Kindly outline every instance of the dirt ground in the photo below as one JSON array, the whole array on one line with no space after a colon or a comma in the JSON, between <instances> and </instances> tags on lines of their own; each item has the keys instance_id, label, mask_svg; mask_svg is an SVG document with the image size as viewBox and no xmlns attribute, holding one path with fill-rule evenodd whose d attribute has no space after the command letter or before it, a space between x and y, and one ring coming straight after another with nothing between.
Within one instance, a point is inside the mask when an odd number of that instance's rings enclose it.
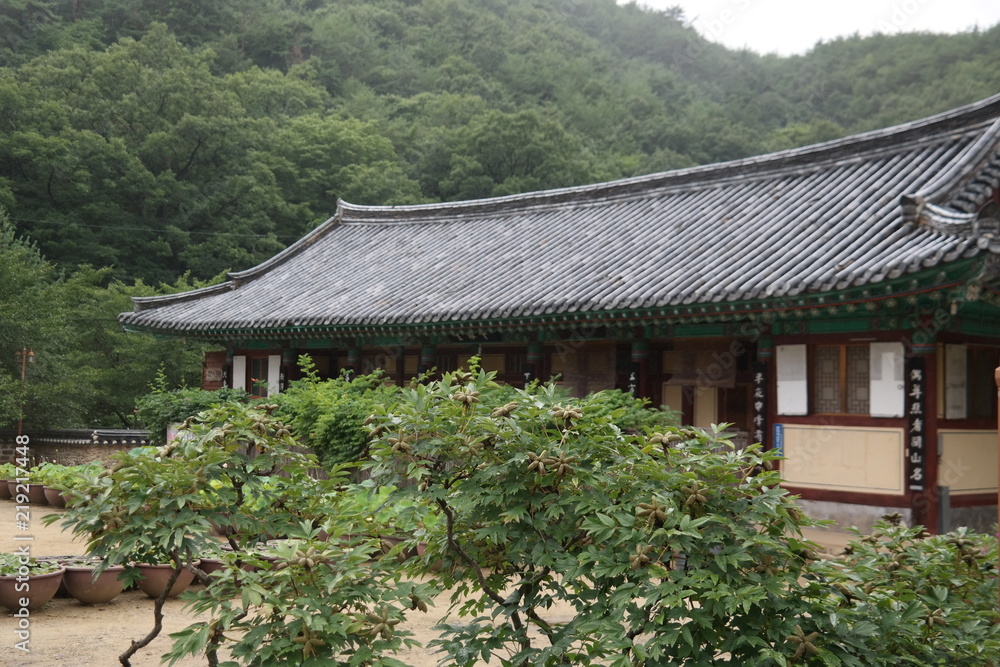
<instances>
[{"instance_id":1,"label":"dirt ground","mask_svg":"<svg viewBox=\"0 0 1000 667\"><path fill-rule=\"evenodd\" d=\"M123 592L107 605L85 606L71 598L56 598L30 615L30 652L26 653L13 647L18 640L14 635L15 621L5 609L0 620L0 667L112 667L120 664L117 657L130 646L131 640L142 638L153 626L153 601L139 590ZM60 529L59 522L47 527L41 522L42 517L62 510L47 506L33 506L28 531L16 530L14 501L0 499L0 551L13 551L26 542L14 542L15 535L34 537L30 543L32 556L59 556L85 553L83 541ZM183 601L172 599L164 607L164 628L157 639L133 656L131 662L134 667L149 667L160 665L160 657L172 646L168 634L183 629L197 617L183 610ZM447 600L443 597L428 613L412 612L405 625L423 645L438 635L433 628L447 611ZM393 656L413 667L430 667L438 664L440 657L423 648L414 648ZM181 667L204 666L204 657L175 663ZM550 620L560 621L568 619L556 617Z\"/></svg>"}]
</instances>

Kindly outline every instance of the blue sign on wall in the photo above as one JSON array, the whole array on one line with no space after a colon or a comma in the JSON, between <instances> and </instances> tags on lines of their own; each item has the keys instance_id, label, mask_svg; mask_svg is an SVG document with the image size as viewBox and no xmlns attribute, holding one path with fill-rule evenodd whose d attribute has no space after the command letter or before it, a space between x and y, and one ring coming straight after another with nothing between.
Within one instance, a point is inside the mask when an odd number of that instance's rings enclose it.
<instances>
[{"instance_id":1,"label":"blue sign on wall","mask_svg":"<svg viewBox=\"0 0 1000 667\"><path fill-rule=\"evenodd\" d=\"M777 451L778 453L783 455L783 424L774 424L774 430L773 449Z\"/></svg>"}]
</instances>

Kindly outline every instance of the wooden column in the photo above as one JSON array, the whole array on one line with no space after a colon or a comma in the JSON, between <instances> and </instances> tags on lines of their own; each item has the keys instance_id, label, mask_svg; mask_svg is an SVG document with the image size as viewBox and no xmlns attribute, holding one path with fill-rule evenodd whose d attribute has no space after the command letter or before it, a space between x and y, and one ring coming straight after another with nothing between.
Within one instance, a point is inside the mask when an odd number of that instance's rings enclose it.
<instances>
[{"instance_id":1,"label":"wooden column","mask_svg":"<svg viewBox=\"0 0 1000 667\"><path fill-rule=\"evenodd\" d=\"M544 345L539 341L532 341L527 343L526 352L526 367L523 373L524 386L526 386L534 379L538 378L542 371L541 367L544 353Z\"/></svg>"},{"instance_id":2,"label":"wooden column","mask_svg":"<svg viewBox=\"0 0 1000 667\"><path fill-rule=\"evenodd\" d=\"M637 397L649 398L648 377L649 373L648 371L650 348L648 340L642 339L632 341L630 353L630 363L629 388L630 392Z\"/></svg>"},{"instance_id":3,"label":"wooden column","mask_svg":"<svg viewBox=\"0 0 1000 667\"><path fill-rule=\"evenodd\" d=\"M281 351L281 363L279 375L279 392L283 392L287 389L290 382L293 378L297 376L297 357L294 349L286 348Z\"/></svg>"},{"instance_id":4,"label":"wooden column","mask_svg":"<svg viewBox=\"0 0 1000 667\"><path fill-rule=\"evenodd\" d=\"M937 426L937 411L935 406L940 398L936 394L937 379L936 346L932 343L914 343L910 345L906 360L904 381L905 391L904 416L906 420L904 439L904 469L905 487L910 498L913 525L922 525L932 533L939 533L939 506L942 500L938 477Z\"/></svg>"},{"instance_id":5,"label":"wooden column","mask_svg":"<svg viewBox=\"0 0 1000 667\"><path fill-rule=\"evenodd\" d=\"M223 368L222 386L230 388L234 388L233 379L234 350L231 346L227 346Z\"/></svg>"},{"instance_id":6,"label":"wooden column","mask_svg":"<svg viewBox=\"0 0 1000 667\"><path fill-rule=\"evenodd\" d=\"M906 421L903 445L905 459L903 463L904 487L909 497L913 525L922 525L932 533L938 533L942 524L941 503L949 500L950 496L942 493L938 473L938 461L937 406L945 397L937 395L937 348L934 335L925 331L918 331L910 341L906 341L905 398L903 415Z\"/></svg>"}]
</instances>

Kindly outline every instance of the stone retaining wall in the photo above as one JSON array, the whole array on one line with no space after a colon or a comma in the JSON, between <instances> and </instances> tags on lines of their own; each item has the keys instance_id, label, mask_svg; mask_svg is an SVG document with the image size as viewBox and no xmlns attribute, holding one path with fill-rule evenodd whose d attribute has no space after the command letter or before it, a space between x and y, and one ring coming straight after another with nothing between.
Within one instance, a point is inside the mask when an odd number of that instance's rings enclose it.
<instances>
[{"instance_id":1,"label":"stone retaining wall","mask_svg":"<svg viewBox=\"0 0 1000 667\"><path fill-rule=\"evenodd\" d=\"M108 462L114 453L150 445L148 431L121 429L64 429L32 432L27 430L25 434L28 438L29 458L34 462L49 461L65 465L85 464L94 461ZM0 463L12 462L16 457L16 430L0 430Z\"/></svg>"}]
</instances>

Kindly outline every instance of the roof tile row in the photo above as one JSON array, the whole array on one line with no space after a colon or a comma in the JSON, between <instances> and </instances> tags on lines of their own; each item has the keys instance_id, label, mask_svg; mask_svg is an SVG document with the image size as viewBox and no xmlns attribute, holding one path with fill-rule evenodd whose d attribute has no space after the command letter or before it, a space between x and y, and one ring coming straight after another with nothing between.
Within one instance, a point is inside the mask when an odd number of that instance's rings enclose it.
<instances>
[{"instance_id":1,"label":"roof tile row","mask_svg":"<svg viewBox=\"0 0 1000 667\"><path fill-rule=\"evenodd\" d=\"M841 289L878 282L987 251L994 246L977 242L976 210L995 193L1000 177L1000 95L952 112L897 127L767 156L596 185L469 202L402 207L363 207L341 202L335 216L294 245L256 268L232 274L224 285L175 296L135 299L136 311L120 316L126 328L180 332L318 325L372 326L456 321L762 299Z\"/></svg>"}]
</instances>

